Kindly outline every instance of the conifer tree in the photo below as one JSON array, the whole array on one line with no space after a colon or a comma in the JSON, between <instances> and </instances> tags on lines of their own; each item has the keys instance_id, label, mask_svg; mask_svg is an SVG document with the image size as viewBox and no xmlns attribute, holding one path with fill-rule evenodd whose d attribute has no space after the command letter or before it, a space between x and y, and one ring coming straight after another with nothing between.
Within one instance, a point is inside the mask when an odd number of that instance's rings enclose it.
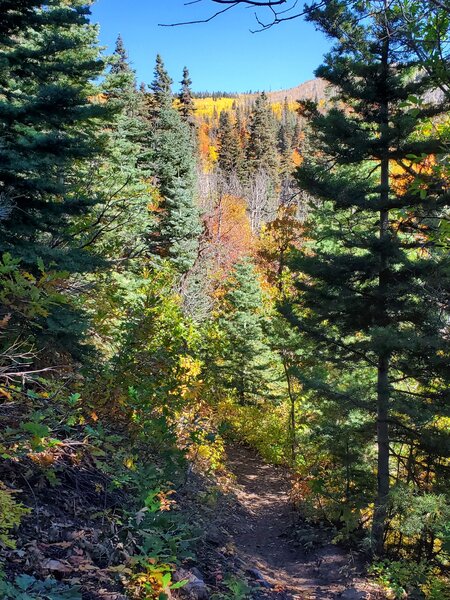
<instances>
[{"instance_id":1,"label":"conifer tree","mask_svg":"<svg viewBox=\"0 0 450 600\"><path fill-rule=\"evenodd\" d=\"M100 149L98 134L99 120L107 115L108 108L90 99L96 95L98 89L92 82L102 73L104 65L99 53L96 28L89 24L89 7L79 0L57 0L53 2L20 2L13 11L6 7L5 22L2 15L0 44L0 192L11 200L12 209L8 217L0 222L0 252L11 252L30 273L38 273L37 261L61 271L77 273L92 269L95 263L92 253L78 244L72 228L75 220L88 212L94 200L79 193L75 166L94 157ZM74 352L83 327L79 313L66 307L56 306L41 324L41 334L54 349L61 347Z\"/></svg>"},{"instance_id":2,"label":"conifer tree","mask_svg":"<svg viewBox=\"0 0 450 600\"><path fill-rule=\"evenodd\" d=\"M189 127L195 128L195 121L194 119L195 107L192 94L191 86L192 84L187 67L184 67L183 72L183 76L181 82L181 89L178 97L180 104L180 112L183 119L186 122L191 126Z\"/></svg>"},{"instance_id":3,"label":"conifer tree","mask_svg":"<svg viewBox=\"0 0 450 600\"><path fill-rule=\"evenodd\" d=\"M215 361L223 387L233 392L240 403L244 404L257 402L261 398L269 398L274 395L276 383L279 378L276 367L277 363L276 357L271 351L264 325L265 319L261 286L254 266L250 259L244 259L236 264L225 288L226 292L221 310L219 324L224 336L224 346L221 350L221 356Z\"/></svg>"},{"instance_id":4,"label":"conifer tree","mask_svg":"<svg viewBox=\"0 0 450 600\"><path fill-rule=\"evenodd\" d=\"M119 263L121 271L130 266L129 260L145 256L147 247L146 240L150 223L148 204L152 201L147 181L151 175L145 165L145 141L147 124L142 118L144 98L136 89L136 77L128 61L128 57L121 35L116 41L116 48L111 58L111 67L103 82L102 89L108 104L114 106L115 114L108 124L104 135L106 142L95 178L95 188L99 202L90 215L91 225L85 223L85 236L94 240L103 257Z\"/></svg>"},{"instance_id":5,"label":"conifer tree","mask_svg":"<svg viewBox=\"0 0 450 600\"><path fill-rule=\"evenodd\" d=\"M111 74L127 73L131 70L129 64L128 55L125 48L121 35L119 34L116 40L115 47L114 55L115 59L114 63L111 68Z\"/></svg>"},{"instance_id":6,"label":"conifer tree","mask_svg":"<svg viewBox=\"0 0 450 600\"><path fill-rule=\"evenodd\" d=\"M397 35L395 10L382 3L372 2L368 8L369 19L361 7L347 8L344 2L337 1L311 13L311 18L331 37L338 38L336 46L316 73L336 88L338 102L324 115L311 103L303 103L303 111L310 119L310 136L317 153L309 158L298 171L299 182L306 191L320 199L313 214L314 224L310 231L314 241L313 250L298 254L291 266L302 274L297 283L299 293L296 304L283 310L304 334L314 342L322 361L341 374L339 381L304 379L309 386L320 390L320 396L340 405L342 413L350 417L352 411L363 411L373 422L372 430L377 446L377 489L372 531L373 551L382 555L386 540L390 478L390 451L394 444L418 445L423 452L438 453L438 446L448 444L448 437L431 426L436 416L445 414L449 398L449 348L442 303L449 285L449 258L440 246L437 234L438 225L449 202L449 195L439 169L417 176L413 166L429 154L439 155L443 142L433 135L423 136L420 123L446 110L445 106L420 100L434 84L427 74L418 68ZM406 171L410 180L405 189L399 189L391 172L393 162Z\"/></svg>"},{"instance_id":7,"label":"conifer tree","mask_svg":"<svg viewBox=\"0 0 450 600\"><path fill-rule=\"evenodd\" d=\"M173 107L169 76L165 69L162 59L158 54L156 62L155 78L151 85L156 101L155 112L156 116L153 121L152 130L149 134L149 168L156 178L160 198L157 216L157 223L149 238L151 251L163 257L168 257L179 272L186 273L194 264L198 249L198 239L201 232L199 212L195 204L196 188L195 184L196 172L195 148L189 125L183 121L178 111Z\"/></svg>"},{"instance_id":8,"label":"conifer tree","mask_svg":"<svg viewBox=\"0 0 450 600\"><path fill-rule=\"evenodd\" d=\"M267 173L274 182L277 180L279 163L277 151L275 120L266 94L264 92L257 97L250 119L249 136L246 155L247 163L247 169L250 176L259 171L263 171Z\"/></svg>"},{"instance_id":9,"label":"conifer tree","mask_svg":"<svg viewBox=\"0 0 450 600\"><path fill-rule=\"evenodd\" d=\"M155 105L157 109L166 103L172 101L172 85L173 81L170 77L165 67L161 56L158 54L156 57L156 62L154 72L154 79L150 85L150 89L154 96Z\"/></svg>"},{"instance_id":10,"label":"conifer tree","mask_svg":"<svg viewBox=\"0 0 450 600\"><path fill-rule=\"evenodd\" d=\"M285 98L283 106L282 117L278 132L278 147L281 157L281 170L284 175L288 175L292 172L293 168L292 154L297 142L297 117L289 108L287 98Z\"/></svg>"},{"instance_id":11,"label":"conifer tree","mask_svg":"<svg viewBox=\"0 0 450 600\"><path fill-rule=\"evenodd\" d=\"M219 118L218 141L219 148L218 159L218 168L228 177L234 174L240 174L243 166L243 152L240 144L239 135L237 129L237 125L232 123L230 113L226 111L222 111Z\"/></svg>"}]
</instances>

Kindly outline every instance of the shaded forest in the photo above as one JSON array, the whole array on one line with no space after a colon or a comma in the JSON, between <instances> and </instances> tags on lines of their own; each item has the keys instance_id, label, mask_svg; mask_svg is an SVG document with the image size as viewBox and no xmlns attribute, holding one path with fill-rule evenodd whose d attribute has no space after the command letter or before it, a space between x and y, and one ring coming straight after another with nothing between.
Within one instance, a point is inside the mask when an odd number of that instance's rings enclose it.
<instances>
[{"instance_id":1,"label":"shaded forest","mask_svg":"<svg viewBox=\"0 0 450 600\"><path fill-rule=\"evenodd\" d=\"M158 54L152 82L138 82L121 36L110 54L103 52L85 0L0 0L0 563L0 597L10 600L162 600L173 597L219 600L318 598L400 598L440 600L450 599L449 230L449 4L414 0L360 3L331 0L310 6L305 17L334 42L312 81L287 91L249 94L193 93L189 70L170 75ZM253 544L245 534L228 537L221 515L239 515L239 501L265 516L253 532L263 536L273 511L289 511L276 520L276 546L292 547L300 558L316 551L318 570L329 549L332 562L350 558L369 587L358 596L348 575L337 574L339 589L321 582L320 596L289 583L270 584L252 563L238 566L236 543L250 552ZM270 474L267 501L261 477ZM278 548L280 562L292 560Z\"/></svg>"}]
</instances>

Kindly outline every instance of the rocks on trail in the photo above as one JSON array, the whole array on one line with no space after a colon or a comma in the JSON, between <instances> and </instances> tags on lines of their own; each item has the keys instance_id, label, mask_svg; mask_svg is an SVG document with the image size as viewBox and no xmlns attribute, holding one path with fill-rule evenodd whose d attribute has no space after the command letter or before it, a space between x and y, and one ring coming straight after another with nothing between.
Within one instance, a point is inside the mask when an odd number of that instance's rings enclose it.
<instances>
[{"instance_id":1,"label":"rocks on trail","mask_svg":"<svg viewBox=\"0 0 450 600\"><path fill-rule=\"evenodd\" d=\"M199 576L201 575L198 569L194 568L190 571L180 568L173 575L174 582L186 581L185 585L179 590L180 595L191 600L209 600L209 595L208 589L203 579Z\"/></svg>"}]
</instances>

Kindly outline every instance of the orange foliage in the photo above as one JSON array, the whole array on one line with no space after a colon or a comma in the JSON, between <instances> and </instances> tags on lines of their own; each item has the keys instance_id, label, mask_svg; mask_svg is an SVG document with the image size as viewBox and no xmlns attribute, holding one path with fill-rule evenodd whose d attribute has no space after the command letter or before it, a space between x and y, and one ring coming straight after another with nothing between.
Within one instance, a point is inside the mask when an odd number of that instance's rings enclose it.
<instances>
[{"instance_id":1,"label":"orange foliage","mask_svg":"<svg viewBox=\"0 0 450 600\"><path fill-rule=\"evenodd\" d=\"M209 132L210 128L207 122L202 122L199 127L198 137L199 143L199 149L200 155L203 160L207 160L209 152Z\"/></svg>"},{"instance_id":2,"label":"orange foliage","mask_svg":"<svg viewBox=\"0 0 450 600\"><path fill-rule=\"evenodd\" d=\"M213 249L216 277L222 278L227 276L234 264L242 258L251 254L254 244L254 240L247 212L245 201L241 198L230 195L223 195L214 210L206 219L206 226L210 244Z\"/></svg>"},{"instance_id":3,"label":"orange foliage","mask_svg":"<svg viewBox=\"0 0 450 600\"><path fill-rule=\"evenodd\" d=\"M293 153L292 154L292 163L297 167L301 165L304 159L298 150L299 149L294 149Z\"/></svg>"},{"instance_id":4,"label":"orange foliage","mask_svg":"<svg viewBox=\"0 0 450 600\"><path fill-rule=\"evenodd\" d=\"M435 156L429 155L419 162L413 161L409 161L405 164L400 165L396 162L391 164L390 171L393 190L400 195L404 195L409 191L413 190L418 194L426 194L430 182L430 178L435 179L435 175L439 177L437 170L437 164ZM417 218L413 211L407 211L397 218L396 223L392 225L397 231L411 235L417 243L425 245L417 250L420 255L426 253L427 251L425 246L430 237L430 232L428 224ZM440 174L441 182L444 187L448 188L449 181Z\"/></svg>"},{"instance_id":5,"label":"orange foliage","mask_svg":"<svg viewBox=\"0 0 450 600\"><path fill-rule=\"evenodd\" d=\"M258 248L258 257L263 265L263 269L268 275L268 281L277 287L280 292L284 290L287 283L286 276L286 255L290 249L301 245L304 233L303 228L296 215L297 210L296 206L279 206L277 213L277 217L272 221L264 226L261 233Z\"/></svg>"},{"instance_id":6,"label":"orange foliage","mask_svg":"<svg viewBox=\"0 0 450 600\"><path fill-rule=\"evenodd\" d=\"M104 93L100 93L100 94L93 95L88 97L88 101L94 104L105 104L108 100L108 95Z\"/></svg>"},{"instance_id":7,"label":"orange foliage","mask_svg":"<svg viewBox=\"0 0 450 600\"><path fill-rule=\"evenodd\" d=\"M393 189L396 193L401 195L405 194L418 177L422 176L426 176L431 174L436 164L435 156L431 155L418 162L409 161L404 166L394 162L391 163L390 172L392 179L392 185ZM424 181L424 186L426 185Z\"/></svg>"}]
</instances>

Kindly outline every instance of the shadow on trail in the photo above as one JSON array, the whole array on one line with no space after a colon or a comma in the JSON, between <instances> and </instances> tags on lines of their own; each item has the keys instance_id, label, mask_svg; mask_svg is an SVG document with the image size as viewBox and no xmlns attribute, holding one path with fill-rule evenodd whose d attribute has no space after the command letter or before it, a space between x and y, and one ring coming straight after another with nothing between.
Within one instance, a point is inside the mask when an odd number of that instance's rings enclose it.
<instances>
[{"instance_id":1,"label":"shadow on trail","mask_svg":"<svg viewBox=\"0 0 450 600\"><path fill-rule=\"evenodd\" d=\"M252 451L240 445L227 449L229 471L233 473L236 479L235 495L238 503L237 510L229 520L228 527L237 555L246 568L261 573L263 580L272 586L271 590L262 590L256 598L276 598L282 600L322 600L339 598L351 600L383 598L355 573L360 570L360 565L355 564L352 556L333 544L326 543L307 553L290 541L288 535L293 526L293 513L288 500L289 477L285 469L263 463L261 458Z\"/></svg>"}]
</instances>

